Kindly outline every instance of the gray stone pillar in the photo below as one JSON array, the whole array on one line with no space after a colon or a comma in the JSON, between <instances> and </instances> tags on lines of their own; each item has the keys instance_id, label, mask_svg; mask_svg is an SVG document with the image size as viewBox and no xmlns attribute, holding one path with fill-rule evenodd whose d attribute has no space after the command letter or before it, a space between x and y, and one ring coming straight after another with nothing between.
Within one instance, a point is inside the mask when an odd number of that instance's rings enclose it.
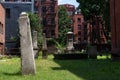
<instances>
[{"instance_id":1,"label":"gray stone pillar","mask_svg":"<svg viewBox=\"0 0 120 80\"><path fill-rule=\"evenodd\" d=\"M69 54L70 53L74 51L73 40L73 32L68 32L67 35L67 48L66 48Z\"/></svg>"},{"instance_id":2,"label":"gray stone pillar","mask_svg":"<svg viewBox=\"0 0 120 80\"><path fill-rule=\"evenodd\" d=\"M33 36L32 34L32 40L34 53L34 57L37 58L38 58L38 52L37 39L37 31L34 31L32 32Z\"/></svg>"},{"instance_id":3,"label":"gray stone pillar","mask_svg":"<svg viewBox=\"0 0 120 80\"><path fill-rule=\"evenodd\" d=\"M43 37L42 46L42 57L43 59L47 59L48 54L47 53L47 43L45 33L43 33Z\"/></svg>"},{"instance_id":4,"label":"gray stone pillar","mask_svg":"<svg viewBox=\"0 0 120 80\"><path fill-rule=\"evenodd\" d=\"M22 75L35 74L36 72L35 63L34 59L34 55L32 43L31 32L30 28L30 24L29 20L28 15L26 12L22 12L20 15L19 20L19 24L20 36L20 40L21 54L21 61Z\"/></svg>"}]
</instances>

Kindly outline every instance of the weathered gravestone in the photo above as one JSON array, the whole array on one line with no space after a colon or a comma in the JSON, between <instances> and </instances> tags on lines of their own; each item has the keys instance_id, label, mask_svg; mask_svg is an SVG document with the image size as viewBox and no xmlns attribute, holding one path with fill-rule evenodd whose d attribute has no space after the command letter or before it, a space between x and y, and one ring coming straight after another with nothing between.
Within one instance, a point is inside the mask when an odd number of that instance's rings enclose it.
<instances>
[{"instance_id":1,"label":"weathered gravestone","mask_svg":"<svg viewBox=\"0 0 120 80\"><path fill-rule=\"evenodd\" d=\"M68 53L70 53L74 51L73 40L73 32L68 32L67 35L67 45L66 49Z\"/></svg>"},{"instance_id":2,"label":"weathered gravestone","mask_svg":"<svg viewBox=\"0 0 120 80\"><path fill-rule=\"evenodd\" d=\"M97 59L97 50L96 46L89 46L87 50L88 55L90 59Z\"/></svg>"},{"instance_id":3,"label":"weathered gravestone","mask_svg":"<svg viewBox=\"0 0 120 80\"><path fill-rule=\"evenodd\" d=\"M47 59L47 54L48 56L47 51L47 43L45 33L43 33L43 37L42 46L42 57L43 59Z\"/></svg>"},{"instance_id":4,"label":"weathered gravestone","mask_svg":"<svg viewBox=\"0 0 120 80\"><path fill-rule=\"evenodd\" d=\"M32 43L31 32L30 28L30 24L29 20L28 15L26 12L22 12L20 15L19 20L19 24L20 36L20 40L21 54L21 63L22 71L22 75L35 74L36 72L35 63L34 59L34 55Z\"/></svg>"},{"instance_id":5,"label":"weathered gravestone","mask_svg":"<svg viewBox=\"0 0 120 80\"><path fill-rule=\"evenodd\" d=\"M32 34L32 40L34 53L34 57L37 58L38 58L38 52L37 39L37 31L33 31Z\"/></svg>"}]
</instances>

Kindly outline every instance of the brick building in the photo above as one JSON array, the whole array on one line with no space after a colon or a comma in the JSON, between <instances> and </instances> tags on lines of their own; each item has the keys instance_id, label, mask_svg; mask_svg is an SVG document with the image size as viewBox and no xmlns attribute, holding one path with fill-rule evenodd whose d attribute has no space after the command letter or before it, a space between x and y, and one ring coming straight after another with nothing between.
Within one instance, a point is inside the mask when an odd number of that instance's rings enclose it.
<instances>
[{"instance_id":1,"label":"brick building","mask_svg":"<svg viewBox=\"0 0 120 80\"><path fill-rule=\"evenodd\" d=\"M84 24L84 17L81 13L77 12L78 13L74 14L73 19L73 27L74 39L74 43L83 43L85 39L84 38L85 31L84 28L85 27Z\"/></svg>"},{"instance_id":2,"label":"brick building","mask_svg":"<svg viewBox=\"0 0 120 80\"><path fill-rule=\"evenodd\" d=\"M45 33L47 38L56 37L57 39L58 35L58 0L40 0L39 2L38 0L39 5L38 10L39 12L37 13L41 16L39 17L42 17L42 21L41 21L43 29L43 33Z\"/></svg>"},{"instance_id":3,"label":"brick building","mask_svg":"<svg viewBox=\"0 0 120 80\"><path fill-rule=\"evenodd\" d=\"M4 50L5 40L5 12L3 7L0 2L0 54L4 55L2 54L4 54Z\"/></svg>"},{"instance_id":4,"label":"brick building","mask_svg":"<svg viewBox=\"0 0 120 80\"><path fill-rule=\"evenodd\" d=\"M104 28L103 28L104 26L104 22L101 17L95 17L95 22L94 20L95 24L93 26L91 23L84 21L84 17L80 12L79 10L76 10L74 5L67 4L63 4L63 6L65 6L67 12L73 23L72 27L71 25L74 35L74 43L77 44L92 43L91 39L92 39L91 33L94 29L95 33L96 34L100 36L99 41L94 40L95 43L100 44L105 44L107 42L106 39L104 32Z\"/></svg>"}]
</instances>

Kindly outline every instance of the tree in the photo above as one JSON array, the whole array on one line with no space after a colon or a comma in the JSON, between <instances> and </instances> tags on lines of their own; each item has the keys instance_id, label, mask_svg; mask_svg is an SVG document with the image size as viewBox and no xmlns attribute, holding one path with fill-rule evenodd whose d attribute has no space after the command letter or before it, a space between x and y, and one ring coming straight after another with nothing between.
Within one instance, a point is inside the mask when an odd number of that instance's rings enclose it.
<instances>
[{"instance_id":1,"label":"tree","mask_svg":"<svg viewBox=\"0 0 120 80\"><path fill-rule=\"evenodd\" d=\"M80 4L78 8L80 8L82 12L82 13L85 17L85 19L91 19L89 18L93 15L100 15L104 17L104 19L107 14L109 18L109 0L78 0L76 1L80 3Z\"/></svg>"},{"instance_id":2,"label":"tree","mask_svg":"<svg viewBox=\"0 0 120 80\"><path fill-rule=\"evenodd\" d=\"M31 32L33 31L37 31L38 37L37 41L38 39L38 47L40 47L42 43L42 27L40 23L40 17L37 15L33 13L28 13L29 15L30 20Z\"/></svg>"},{"instance_id":3,"label":"tree","mask_svg":"<svg viewBox=\"0 0 120 80\"><path fill-rule=\"evenodd\" d=\"M80 3L80 4L78 8L79 9L81 9L81 11L84 16L86 21L88 21L88 20L92 23L94 23L95 20L94 20L96 16L101 16L105 22L105 32L104 32L107 39L109 38L108 35L110 31L110 16L109 9L110 11L109 6L109 0L78 0L76 1Z\"/></svg>"},{"instance_id":4,"label":"tree","mask_svg":"<svg viewBox=\"0 0 120 80\"><path fill-rule=\"evenodd\" d=\"M71 19L68 15L66 10L64 6L60 6L59 8L58 15L58 25L59 35L58 42L61 44L65 45L66 41L66 33L71 30Z\"/></svg>"}]
</instances>

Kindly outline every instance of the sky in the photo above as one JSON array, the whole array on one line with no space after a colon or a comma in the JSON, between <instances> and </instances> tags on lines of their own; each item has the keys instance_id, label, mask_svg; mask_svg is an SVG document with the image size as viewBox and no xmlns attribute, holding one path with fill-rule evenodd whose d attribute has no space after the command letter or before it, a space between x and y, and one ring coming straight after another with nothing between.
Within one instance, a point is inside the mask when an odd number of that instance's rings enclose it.
<instances>
[{"instance_id":1,"label":"sky","mask_svg":"<svg viewBox=\"0 0 120 80\"><path fill-rule=\"evenodd\" d=\"M71 4L76 6L74 7L78 7L79 3L76 2L76 0L58 0L58 5L63 4Z\"/></svg>"}]
</instances>

